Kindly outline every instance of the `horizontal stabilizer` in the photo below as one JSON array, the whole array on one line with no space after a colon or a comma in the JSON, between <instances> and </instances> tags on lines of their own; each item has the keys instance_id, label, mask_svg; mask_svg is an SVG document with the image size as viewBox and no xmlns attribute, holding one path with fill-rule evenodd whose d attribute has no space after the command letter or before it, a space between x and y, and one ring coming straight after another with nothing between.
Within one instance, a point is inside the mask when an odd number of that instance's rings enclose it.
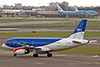
<instances>
[{"instance_id":1,"label":"horizontal stabilizer","mask_svg":"<svg viewBox=\"0 0 100 67\"><path fill-rule=\"evenodd\" d=\"M72 42L75 43L77 43L82 44L80 43L82 42L73 40Z\"/></svg>"},{"instance_id":2,"label":"horizontal stabilizer","mask_svg":"<svg viewBox=\"0 0 100 67\"><path fill-rule=\"evenodd\" d=\"M96 43L98 41L96 40L93 40L89 41L89 43Z\"/></svg>"}]
</instances>

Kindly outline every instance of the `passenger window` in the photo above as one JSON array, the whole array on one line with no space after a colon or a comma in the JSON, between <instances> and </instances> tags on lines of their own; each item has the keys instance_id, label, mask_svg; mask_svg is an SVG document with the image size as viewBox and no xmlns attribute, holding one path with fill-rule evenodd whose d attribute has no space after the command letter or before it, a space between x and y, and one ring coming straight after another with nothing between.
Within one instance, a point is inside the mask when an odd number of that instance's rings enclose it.
<instances>
[{"instance_id":1,"label":"passenger window","mask_svg":"<svg viewBox=\"0 0 100 67\"><path fill-rule=\"evenodd\" d=\"M61 44L61 42L58 42L58 44Z\"/></svg>"}]
</instances>

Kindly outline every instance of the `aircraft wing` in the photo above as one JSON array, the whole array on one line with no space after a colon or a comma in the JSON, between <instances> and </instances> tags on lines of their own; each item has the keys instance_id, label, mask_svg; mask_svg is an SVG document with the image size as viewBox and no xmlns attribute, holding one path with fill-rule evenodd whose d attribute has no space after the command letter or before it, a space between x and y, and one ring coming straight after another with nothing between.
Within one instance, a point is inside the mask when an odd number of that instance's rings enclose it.
<instances>
[{"instance_id":1,"label":"aircraft wing","mask_svg":"<svg viewBox=\"0 0 100 67\"><path fill-rule=\"evenodd\" d=\"M18 44L24 47L23 48L36 49L34 50L45 51L50 51L52 50L46 47L37 47L26 45L22 44L22 42Z\"/></svg>"},{"instance_id":2,"label":"aircraft wing","mask_svg":"<svg viewBox=\"0 0 100 67\"><path fill-rule=\"evenodd\" d=\"M19 45L23 46L23 48L35 49L37 50L38 49L42 49L40 48L36 48L36 47L23 44L23 42L19 43Z\"/></svg>"}]
</instances>

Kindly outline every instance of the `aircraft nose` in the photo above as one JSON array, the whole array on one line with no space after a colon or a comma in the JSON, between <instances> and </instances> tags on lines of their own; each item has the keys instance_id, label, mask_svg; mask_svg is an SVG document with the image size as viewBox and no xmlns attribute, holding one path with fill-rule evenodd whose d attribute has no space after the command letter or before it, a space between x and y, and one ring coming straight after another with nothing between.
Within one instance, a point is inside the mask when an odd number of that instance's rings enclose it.
<instances>
[{"instance_id":1,"label":"aircraft nose","mask_svg":"<svg viewBox=\"0 0 100 67\"><path fill-rule=\"evenodd\" d=\"M3 48L8 49L14 49L14 48L7 46L4 42L2 45Z\"/></svg>"},{"instance_id":2,"label":"aircraft nose","mask_svg":"<svg viewBox=\"0 0 100 67\"><path fill-rule=\"evenodd\" d=\"M3 42L2 47L5 48L5 44Z\"/></svg>"},{"instance_id":3,"label":"aircraft nose","mask_svg":"<svg viewBox=\"0 0 100 67\"><path fill-rule=\"evenodd\" d=\"M96 16L98 13L99 12L96 12Z\"/></svg>"}]
</instances>

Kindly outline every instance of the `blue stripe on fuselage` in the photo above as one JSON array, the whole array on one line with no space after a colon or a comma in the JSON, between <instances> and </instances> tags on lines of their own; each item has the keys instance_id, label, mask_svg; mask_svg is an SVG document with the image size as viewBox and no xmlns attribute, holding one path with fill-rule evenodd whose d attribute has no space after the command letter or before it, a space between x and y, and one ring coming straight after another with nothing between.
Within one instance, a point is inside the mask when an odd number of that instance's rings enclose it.
<instances>
[{"instance_id":1,"label":"blue stripe on fuselage","mask_svg":"<svg viewBox=\"0 0 100 67\"><path fill-rule=\"evenodd\" d=\"M24 45L34 46L35 47L39 47L44 46L57 41L61 40L63 38L29 38L19 37L21 38L17 37L19 38L12 38L8 40L5 44L10 47L17 48L18 47L22 47L22 46L18 44L22 42L23 42Z\"/></svg>"},{"instance_id":2,"label":"blue stripe on fuselage","mask_svg":"<svg viewBox=\"0 0 100 67\"><path fill-rule=\"evenodd\" d=\"M65 14L89 14L89 12L87 11L58 11L58 13Z\"/></svg>"}]
</instances>

